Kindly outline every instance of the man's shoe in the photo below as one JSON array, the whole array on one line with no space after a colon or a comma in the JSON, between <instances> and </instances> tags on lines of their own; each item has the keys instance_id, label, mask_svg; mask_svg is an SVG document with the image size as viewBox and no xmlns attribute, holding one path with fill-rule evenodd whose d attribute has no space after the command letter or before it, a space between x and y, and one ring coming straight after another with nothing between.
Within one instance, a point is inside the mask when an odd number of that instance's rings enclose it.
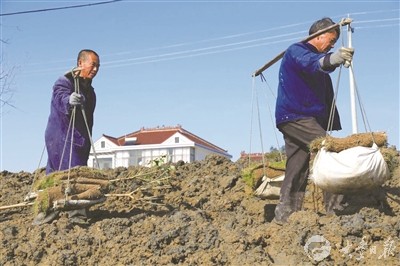
<instances>
[{"instance_id":1,"label":"man's shoe","mask_svg":"<svg viewBox=\"0 0 400 266\"><path fill-rule=\"evenodd\" d=\"M44 212L40 212L34 219L32 223L32 225L39 225L51 222L52 221L58 216L59 212L60 211L53 211L46 215Z\"/></svg>"},{"instance_id":2,"label":"man's shoe","mask_svg":"<svg viewBox=\"0 0 400 266\"><path fill-rule=\"evenodd\" d=\"M280 203L278 203L275 209L275 218L272 220L276 223L281 225L287 222L288 219L290 215L294 212L291 208L290 206L284 205Z\"/></svg>"}]
</instances>

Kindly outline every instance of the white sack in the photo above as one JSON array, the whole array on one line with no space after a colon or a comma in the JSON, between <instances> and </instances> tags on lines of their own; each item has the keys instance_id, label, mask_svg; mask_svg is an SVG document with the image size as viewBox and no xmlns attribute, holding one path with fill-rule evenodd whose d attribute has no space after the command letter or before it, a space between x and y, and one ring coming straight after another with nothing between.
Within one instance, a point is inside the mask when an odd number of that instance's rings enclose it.
<instances>
[{"instance_id":1,"label":"white sack","mask_svg":"<svg viewBox=\"0 0 400 266\"><path fill-rule=\"evenodd\" d=\"M371 147L362 147L360 146L344 150L338 153L334 152L328 152L324 147L319 151L316 156L313 163L311 178L316 185L322 189L337 194L344 194L362 190L363 191L371 189L382 185L389 176L390 172L386 163L376 144Z\"/></svg>"},{"instance_id":2,"label":"white sack","mask_svg":"<svg viewBox=\"0 0 400 266\"><path fill-rule=\"evenodd\" d=\"M284 175L282 175L272 179L265 176L264 176L262 180L263 182L256 190L254 194L263 199L278 199L280 196L280 190L284 179Z\"/></svg>"}]
</instances>

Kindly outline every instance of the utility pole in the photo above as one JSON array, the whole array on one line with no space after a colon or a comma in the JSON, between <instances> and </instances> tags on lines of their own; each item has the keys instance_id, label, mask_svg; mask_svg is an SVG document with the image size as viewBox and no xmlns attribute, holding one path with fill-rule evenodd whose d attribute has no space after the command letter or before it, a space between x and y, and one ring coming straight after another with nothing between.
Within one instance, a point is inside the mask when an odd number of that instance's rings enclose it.
<instances>
[{"instance_id":1,"label":"utility pole","mask_svg":"<svg viewBox=\"0 0 400 266\"><path fill-rule=\"evenodd\" d=\"M352 127L352 133L354 134L358 133L357 122L357 116L356 105L355 84L353 72L353 64L351 61L349 68L349 73L350 93L350 105L351 109ZM348 43L348 47L352 49L352 37L353 29L349 23L347 26Z\"/></svg>"}]
</instances>

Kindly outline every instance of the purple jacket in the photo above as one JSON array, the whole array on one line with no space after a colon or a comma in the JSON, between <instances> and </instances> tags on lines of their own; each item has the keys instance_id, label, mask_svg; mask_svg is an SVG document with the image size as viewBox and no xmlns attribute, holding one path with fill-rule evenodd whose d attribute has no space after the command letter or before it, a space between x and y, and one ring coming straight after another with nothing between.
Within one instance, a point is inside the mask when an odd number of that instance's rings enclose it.
<instances>
[{"instance_id":1,"label":"purple jacket","mask_svg":"<svg viewBox=\"0 0 400 266\"><path fill-rule=\"evenodd\" d=\"M69 98L74 90L74 81L70 72L61 77L54 83L52 95L50 113L45 133L45 140L48 156L48 160L46 170L46 174L60 170L65 170L75 166L86 166L91 147L90 138L92 134L93 118L96 102L96 95L90 82L84 82L87 80L79 79L79 86L80 92L84 97L85 101L83 107L87 120L90 135L89 136L80 106L76 107L72 150L71 149L71 140L72 124L68 132L73 107L69 103ZM65 151L63 152L65 146Z\"/></svg>"}]
</instances>

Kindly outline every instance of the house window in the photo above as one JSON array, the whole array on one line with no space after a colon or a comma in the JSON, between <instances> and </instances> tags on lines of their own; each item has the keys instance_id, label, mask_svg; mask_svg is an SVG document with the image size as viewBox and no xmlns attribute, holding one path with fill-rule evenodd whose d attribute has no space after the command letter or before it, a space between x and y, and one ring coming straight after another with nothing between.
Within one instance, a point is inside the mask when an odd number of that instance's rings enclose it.
<instances>
[{"instance_id":1,"label":"house window","mask_svg":"<svg viewBox=\"0 0 400 266\"><path fill-rule=\"evenodd\" d=\"M175 137L175 143L179 143L179 137Z\"/></svg>"},{"instance_id":2,"label":"house window","mask_svg":"<svg viewBox=\"0 0 400 266\"><path fill-rule=\"evenodd\" d=\"M101 141L101 148L105 148L105 141Z\"/></svg>"},{"instance_id":3,"label":"house window","mask_svg":"<svg viewBox=\"0 0 400 266\"><path fill-rule=\"evenodd\" d=\"M195 160L195 149L194 148L190 148L190 162L194 162Z\"/></svg>"},{"instance_id":4,"label":"house window","mask_svg":"<svg viewBox=\"0 0 400 266\"><path fill-rule=\"evenodd\" d=\"M142 151L140 150L134 150L129 152L128 165L129 166L134 166L141 165L142 159Z\"/></svg>"},{"instance_id":5,"label":"house window","mask_svg":"<svg viewBox=\"0 0 400 266\"><path fill-rule=\"evenodd\" d=\"M112 158L99 158L98 160L100 170L101 169L108 169L112 168ZM94 159L93 165L95 166L96 164L96 160Z\"/></svg>"}]
</instances>

